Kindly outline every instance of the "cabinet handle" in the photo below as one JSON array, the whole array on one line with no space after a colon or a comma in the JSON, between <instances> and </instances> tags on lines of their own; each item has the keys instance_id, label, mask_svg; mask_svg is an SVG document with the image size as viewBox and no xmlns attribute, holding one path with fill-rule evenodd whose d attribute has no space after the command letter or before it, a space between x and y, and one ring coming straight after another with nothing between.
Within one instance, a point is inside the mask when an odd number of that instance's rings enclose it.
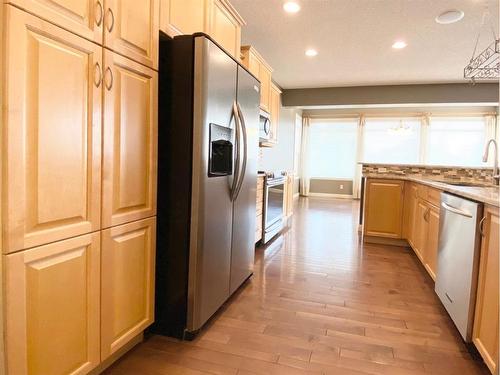
<instances>
[{"instance_id":1,"label":"cabinet handle","mask_svg":"<svg viewBox=\"0 0 500 375\"><path fill-rule=\"evenodd\" d=\"M109 67L107 67L105 73L105 77L104 79L106 88L109 92L112 89L113 85L114 79L112 71ZM108 85L108 80L105 78L108 76L108 72L109 74L110 80L109 78L109 83Z\"/></svg>"},{"instance_id":2,"label":"cabinet handle","mask_svg":"<svg viewBox=\"0 0 500 375\"><path fill-rule=\"evenodd\" d=\"M484 237L485 237L484 229L484 225L486 218L486 216L484 216L481 220L479 224L479 231L481 236Z\"/></svg>"},{"instance_id":3,"label":"cabinet handle","mask_svg":"<svg viewBox=\"0 0 500 375\"><path fill-rule=\"evenodd\" d=\"M102 81L102 73L100 65L98 62L96 62L94 68L94 83L97 88L101 85Z\"/></svg>"},{"instance_id":4,"label":"cabinet handle","mask_svg":"<svg viewBox=\"0 0 500 375\"><path fill-rule=\"evenodd\" d=\"M96 15L98 11L99 17L98 17L95 18L96 25L99 27L101 26L103 20L104 12L103 6L101 2L102 1L97 1L96 4Z\"/></svg>"},{"instance_id":5,"label":"cabinet handle","mask_svg":"<svg viewBox=\"0 0 500 375\"><path fill-rule=\"evenodd\" d=\"M107 13L111 18L111 22L110 26L108 22L107 21L107 26L108 32L112 32L112 31L114 27L115 19L114 14L111 8L108 8ZM109 19L109 17L106 18Z\"/></svg>"}]
</instances>

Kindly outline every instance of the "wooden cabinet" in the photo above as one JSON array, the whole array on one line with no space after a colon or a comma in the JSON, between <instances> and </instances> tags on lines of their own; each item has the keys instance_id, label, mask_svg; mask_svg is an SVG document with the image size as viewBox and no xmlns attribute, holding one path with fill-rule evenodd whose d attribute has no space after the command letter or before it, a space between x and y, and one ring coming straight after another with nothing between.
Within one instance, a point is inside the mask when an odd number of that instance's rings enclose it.
<instances>
[{"instance_id":1,"label":"wooden cabinet","mask_svg":"<svg viewBox=\"0 0 500 375\"><path fill-rule=\"evenodd\" d=\"M500 224L499 213L499 209L490 206L486 206L484 214L483 233L481 248L477 295L473 333L473 342L483 358L486 364L492 373L496 373L498 369L499 335L499 230Z\"/></svg>"},{"instance_id":2,"label":"wooden cabinet","mask_svg":"<svg viewBox=\"0 0 500 375\"><path fill-rule=\"evenodd\" d=\"M156 184L157 148L157 72L110 51L105 51L105 71L103 81L105 88L104 101L105 101L103 133L102 227L106 228L156 215Z\"/></svg>"},{"instance_id":3,"label":"wooden cabinet","mask_svg":"<svg viewBox=\"0 0 500 375\"><path fill-rule=\"evenodd\" d=\"M260 108L269 113L271 112L271 101L272 69L257 51L252 46L244 46L241 48L242 58L242 64L253 74L258 78L261 84L261 95Z\"/></svg>"},{"instance_id":4,"label":"wooden cabinet","mask_svg":"<svg viewBox=\"0 0 500 375\"><path fill-rule=\"evenodd\" d=\"M404 181L392 180L367 179L365 194L364 236L373 236L400 239L402 235L403 194L404 192Z\"/></svg>"},{"instance_id":5,"label":"wooden cabinet","mask_svg":"<svg viewBox=\"0 0 500 375\"><path fill-rule=\"evenodd\" d=\"M241 27L245 24L243 20L232 6L227 0L211 0L209 11L209 35L234 57L239 61L241 45Z\"/></svg>"},{"instance_id":6,"label":"wooden cabinet","mask_svg":"<svg viewBox=\"0 0 500 375\"><path fill-rule=\"evenodd\" d=\"M287 173L286 178L286 182L284 192L284 212L285 218L289 218L293 215L294 187L294 182L295 178L293 173Z\"/></svg>"},{"instance_id":7,"label":"wooden cabinet","mask_svg":"<svg viewBox=\"0 0 500 375\"><path fill-rule=\"evenodd\" d=\"M5 189L2 203L4 252L16 251L98 230L100 226L101 114L102 93L100 80L102 68L102 49L97 45L11 6L5 6L6 71L4 77L4 136L2 141L3 157L5 162L2 174Z\"/></svg>"},{"instance_id":8,"label":"wooden cabinet","mask_svg":"<svg viewBox=\"0 0 500 375\"><path fill-rule=\"evenodd\" d=\"M101 360L105 359L114 353L153 322L154 312L154 286L156 223L155 217L111 228L102 232L102 275L101 298L102 303L101 342Z\"/></svg>"},{"instance_id":9,"label":"wooden cabinet","mask_svg":"<svg viewBox=\"0 0 500 375\"><path fill-rule=\"evenodd\" d=\"M103 36L104 0L6 0L6 2L27 10L31 13L50 22L96 43L102 44Z\"/></svg>"},{"instance_id":10,"label":"wooden cabinet","mask_svg":"<svg viewBox=\"0 0 500 375\"><path fill-rule=\"evenodd\" d=\"M429 208L427 204L422 199L417 199L414 227L413 244L413 249L418 257L423 264L424 262L424 258L426 242L428 232L427 217L429 213Z\"/></svg>"},{"instance_id":11,"label":"wooden cabinet","mask_svg":"<svg viewBox=\"0 0 500 375\"><path fill-rule=\"evenodd\" d=\"M154 69L158 69L159 23L159 0L105 0L104 25L104 45L110 49L131 59Z\"/></svg>"},{"instance_id":12,"label":"wooden cabinet","mask_svg":"<svg viewBox=\"0 0 500 375\"><path fill-rule=\"evenodd\" d=\"M98 364L100 359L99 347L100 343L99 333L100 327L99 311L100 249L100 237L99 233L85 235L5 256L6 326L7 374L26 374L38 375L57 374L86 374Z\"/></svg>"},{"instance_id":13,"label":"wooden cabinet","mask_svg":"<svg viewBox=\"0 0 500 375\"><path fill-rule=\"evenodd\" d=\"M160 29L168 35L172 37L184 34L192 34L196 32L204 32L209 35L237 60L240 58L241 36L241 28L245 23L244 21L228 0L161 0L160 13Z\"/></svg>"},{"instance_id":14,"label":"wooden cabinet","mask_svg":"<svg viewBox=\"0 0 500 375\"><path fill-rule=\"evenodd\" d=\"M209 2L212 0L161 0L160 9L160 29L168 35L172 37L184 34L192 34L196 32L204 32L208 27L208 20Z\"/></svg>"},{"instance_id":15,"label":"wooden cabinet","mask_svg":"<svg viewBox=\"0 0 500 375\"><path fill-rule=\"evenodd\" d=\"M405 182L405 200L404 204L403 225L403 238L407 239L411 246L414 246L415 238L415 225L417 209L418 199L418 188L416 184L411 182Z\"/></svg>"},{"instance_id":16,"label":"wooden cabinet","mask_svg":"<svg viewBox=\"0 0 500 375\"><path fill-rule=\"evenodd\" d=\"M278 133L280 117L281 103L281 90L273 83L271 84L270 107L270 115L271 121L270 134L270 138L269 142L275 144L278 142Z\"/></svg>"},{"instance_id":17,"label":"wooden cabinet","mask_svg":"<svg viewBox=\"0 0 500 375\"><path fill-rule=\"evenodd\" d=\"M429 274L434 281L436 279L437 265L437 259L439 236L439 231L440 211L438 207L429 204L429 211L427 215L427 236L425 246L424 261L424 265Z\"/></svg>"}]
</instances>

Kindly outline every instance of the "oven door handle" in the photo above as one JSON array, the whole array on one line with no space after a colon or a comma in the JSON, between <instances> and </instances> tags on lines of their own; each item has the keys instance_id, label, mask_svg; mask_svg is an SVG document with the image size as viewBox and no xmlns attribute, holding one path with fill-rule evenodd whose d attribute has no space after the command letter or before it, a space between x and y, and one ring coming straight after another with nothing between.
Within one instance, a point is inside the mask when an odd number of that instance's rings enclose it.
<instances>
[{"instance_id":1,"label":"oven door handle","mask_svg":"<svg viewBox=\"0 0 500 375\"><path fill-rule=\"evenodd\" d=\"M230 196L231 201L234 201L237 189L239 179L240 169L240 162L241 164L240 155L240 147L241 149L240 140L240 127L241 129L240 120L238 114L238 109L235 100L232 107L232 115L231 117L235 119L235 149L236 158L233 169L234 170L233 175L233 180L231 185Z\"/></svg>"},{"instance_id":2,"label":"oven door handle","mask_svg":"<svg viewBox=\"0 0 500 375\"><path fill-rule=\"evenodd\" d=\"M242 163L241 172L238 176L238 182L236 188L236 190L233 201L237 199L241 190L243 182L245 177L248 158L248 154L247 133L245 121L240 105L237 102L237 114L239 119L239 123L241 128L241 132L243 137L243 159ZM239 151L241 148L239 146Z\"/></svg>"}]
</instances>

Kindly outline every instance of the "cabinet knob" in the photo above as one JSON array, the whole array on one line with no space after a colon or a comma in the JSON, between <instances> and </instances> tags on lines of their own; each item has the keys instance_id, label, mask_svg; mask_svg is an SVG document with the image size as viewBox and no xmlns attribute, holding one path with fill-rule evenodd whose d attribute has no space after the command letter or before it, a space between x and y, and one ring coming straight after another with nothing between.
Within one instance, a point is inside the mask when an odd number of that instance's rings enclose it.
<instances>
[{"instance_id":1,"label":"cabinet knob","mask_svg":"<svg viewBox=\"0 0 500 375\"><path fill-rule=\"evenodd\" d=\"M114 27L115 21L114 13L113 12L111 8L108 8L107 13L107 20L109 20L110 20L109 22L107 21L106 24L108 31L109 32L111 33Z\"/></svg>"},{"instance_id":2,"label":"cabinet knob","mask_svg":"<svg viewBox=\"0 0 500 375\"><path fill-rule=\"evenodd\" d=\"M96 62L94 68L94 83L96 87L99 87L101 85L102 81L102 73L100 65L98 62Z\"/></svg>"},{"instance_id":3,"label":"cabinet knob","mask_svg":"<svg viewBox=\"0 0 500 375\"><path fill-rule=\"evenodd\" d=\"M96 4L96 9L95 14L96 12L95 22L98 27L100 27L102 23L104 14L104 10L101 1L97 1ZM97 14L99 15L97 18Z\"/></svg>"},{"instance_id":4,"label":"cabinet knob","mask_svg":"<svg viewBox=\"0 0 500 375\"><path fill-rule=\"evenodd\" d=\"M114 81L114 79L112 71L109 66L108 68L107 66L105 73L104 82L105 80L105 86L108 91L109 91L112 89ZM106 78L109 77L109 79Z\"/></svg>"},{"instance_id":5,"label":"cabinet knob","mask_svg":"<svg viewBox=\"0 0 500 375\"><path fill-rule=\"evenodd\" d=\"M484 237L485 237L484 229L484 225L486 218L486 216L484 216L481 220L479 224L479 231L481 236Z\"/></svg>"}]
</instances>

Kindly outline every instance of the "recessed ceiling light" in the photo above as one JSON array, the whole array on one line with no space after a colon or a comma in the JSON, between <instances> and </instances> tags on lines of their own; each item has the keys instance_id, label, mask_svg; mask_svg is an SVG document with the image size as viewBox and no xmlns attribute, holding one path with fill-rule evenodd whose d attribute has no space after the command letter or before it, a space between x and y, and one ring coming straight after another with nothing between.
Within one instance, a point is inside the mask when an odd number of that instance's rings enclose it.
<instances>
[{"instance_id":1,"label":"recessed ceiling light","mask_svg":"<svg viewBox=\"0 0 500 375\"><path fill-rule=\"evenodd\" d=\"M318 54L317 50L313 49L307 49L305 53L306 56L311 57L317 56Z\"/></svg>"},{"instance_id":2,"label":"recessed ceiling light","mask_svg":"<svg viewBox=\"0 0 500 375\"><path fill-rule=\"evenodd\" d=\"M435 18L435 21L440 24L449 24L457 22L464 18L464 12L460 10L452 9L454 10L449 10L442 13Z\"/></svg>"},{"instance_id":3,"label":"recessed ceiling light","mask_svg":"<svg viewBox=\"0 0 500 375\"><path fill-rule=\"evenodd\" d=\"M402 49L406 47L407 45L407 43L403 41L396 41L392 46L393 49Z\"/></svg>"},{"instance_id":4,"label":"recessed ceiling light","mask_svg":"<svg viewBox=\"0 0 500 375\"><path fill-rule=\"evenodd\" d=\"M291 13L296 13L300 10L300 6L297 2L293 1L288 1L284 3L283 8L286 12Z\"/></svg>"}]
</instances>

